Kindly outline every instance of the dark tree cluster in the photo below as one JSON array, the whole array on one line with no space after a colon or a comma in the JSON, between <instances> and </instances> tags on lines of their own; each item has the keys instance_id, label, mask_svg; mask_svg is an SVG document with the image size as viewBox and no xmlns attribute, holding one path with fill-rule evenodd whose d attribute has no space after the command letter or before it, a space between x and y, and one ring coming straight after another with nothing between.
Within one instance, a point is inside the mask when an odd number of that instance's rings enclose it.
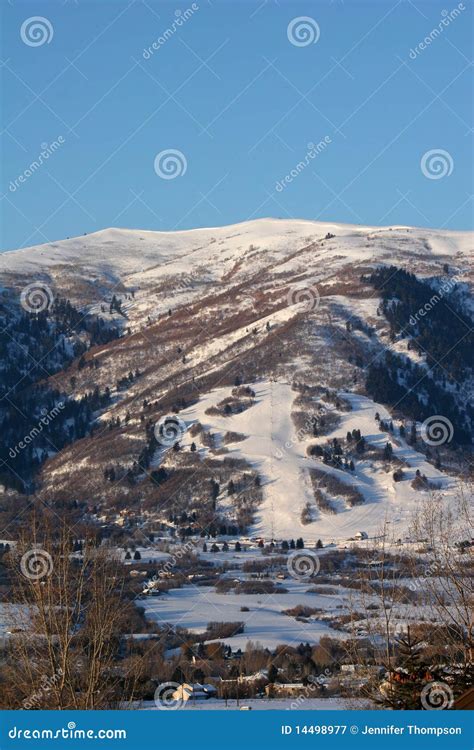
<instances>
[{"instance_id":1,"label":"dark tree cluster","mask_svg":"<svg viewBox=\"0 0 474 750\"><path fill-rule=\"evenodd\" d=\"M83 314L67 300L59 298L46 309L37 313L26 312L19 305L0 304L0 426L3 433L0 449L0 483L19 492L28 493L34 489L33 479L37 470L47 458L71 442L90 434L97 412L110 402L110 390L100 393L98 387L77 400L66 396L44 383L48 377L68 367L76 358L80 361L88 347L109 342L119 336L119 331L95 315ZM75 378L71 377L71 387L75 385Z\"/></svg>"},{"instance_id":2,"label":"dark tree cluster","mask_svg":"<svg viewBox=\"0 0 474 750\"><path fill-rule=\"evenodd\" d=\"M400 411L419 422L435 414L448 416L454 430L453 441L458 444L465 445L472 444L469 423L474 417L474 410L470 404L466 402L464 411L459 407L453 395L428 375L425 369L405 357L386 351L383 357L369 366L365 385L368 393L375 401L397 407Z\"/></svg>"},{"instance_id":3,"label":"dark tree cluster","mask_svg":"<svg viewBox=\"0 0 474 750\"><path fill-rule=\"evenodd\" d=\"M450 280L440 281L432 285L425 281L420 281L415 275L397 267L380 267L367 277L367 281L380 291L382 298L382 312L390 323L392 336L398 335L410 339L409 346L413 347L419 355L425 356L429 367L434 369L439 377L444 378L447 371L457 383L464 381L474 369L474 334L472 328L472 321L460 306L454 294L457 284Z\"/></svg>"}]
</instances>

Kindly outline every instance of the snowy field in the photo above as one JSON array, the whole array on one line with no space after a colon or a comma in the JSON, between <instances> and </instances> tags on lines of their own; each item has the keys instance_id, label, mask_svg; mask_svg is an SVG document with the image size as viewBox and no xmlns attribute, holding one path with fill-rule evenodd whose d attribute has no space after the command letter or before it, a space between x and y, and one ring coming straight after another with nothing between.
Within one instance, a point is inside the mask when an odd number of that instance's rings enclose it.
<instances>
[{"instance_id":1,"label":"snowy field","mask_svg":"<svg viewBox=\"0 0 474 750\"><path fill-rule=\"evenodd\" d=\"M236 700L226 700L210 699L203 701L188 701L177 710L202 710L206 711L225 710L312 710L320 711L335 710L366 710L375 706L369 701L353 699L332 698L324 699L307 698L303 699L297 696L293 698L283 699L241 699L238 704ZM142 704L139 710L159 710L153 701L147 701Z\"/></svg>"},{"instance_id":2,"label":"snowy field","mask_svg":"<svg viewBox=\"0 0 474 750\"><path fill-rule=\"evenodd\" d=\"M147 617L161 625L168 623L186 628L195 633L203 633L210 621L227 622L245 622L245 633L223 639L235 649L239 648L244 649L249 641L257 642L272 650L279 644L297 645L303 642L318 642L321 637L327 635L337 638L347 637L346 633L334 630L324 623L314 618L310 618L310 622L297 621L294 617L282 614L282 610L290 609L298 605L324 609L326 613L340 614L343 602L348 600L340 593L333 595L309 594L305 592L314 584L287 579L281 582L283 587L288 589L288 593L274 594L217 594L213 587L186 586L159 597L142 601ZM241 607L247 607L249 611L241 611Z\"/></svg>"}]
</instances>

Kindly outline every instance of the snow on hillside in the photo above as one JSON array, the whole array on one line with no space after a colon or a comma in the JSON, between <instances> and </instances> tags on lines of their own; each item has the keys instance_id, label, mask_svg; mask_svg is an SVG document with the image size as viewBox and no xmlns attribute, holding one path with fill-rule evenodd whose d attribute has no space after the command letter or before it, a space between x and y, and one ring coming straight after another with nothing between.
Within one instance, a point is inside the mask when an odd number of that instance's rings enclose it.
<instances>
[{"instance_id":1,"label":"snow on hillside","mask_svg":"<svg viewBox=\"0 0 474 750\"><path fill-rule=\"evenodd\" d=\"M169 275L192 274L203 265L217 281L230 272L238 261L250 261L252 274L270 263L282 264L278 271L285 272L299 270L304 266L290 257L297 249L310 248L304 259L324 276L333 269L321 267L320 262L337 256L338 262L359 261L372 258L393 262L398 251L402 255L407 251L433 260L444 258L452 260L473 253L472 233L404 227L374 227L294 220L260 219L230 226L171 232L160 232L111 228L83 236L0 254L0 274L36 275L56 277L59 271L77 279L100 280L101 276L131 286L150 285ZM329 233L335 237L322 242Z\"/></svg>"},{"instance_id":2,"label":"snow on hillside","mask_svg":"<svg viewBox=\"0 0 474 750\"><path fill-rule=\"evenodd\" d=\"M375 537L380 533L385 522L391 523L392 533L402 536L406 533L411 514L419 500L420 494L410 486L417 469L448 492L453 488L453 481L426 461L424 456L397 437L400 446L394 448L394 455L407 464L404 482L394 482L391 472L387 473L380 467L373 468L368 461L359 461L355 473L351 474L324 465L321 461L306 455L306 448L311 443L324 442L335 437L341 438L354 429L360 429L368 443L382 449L390 437L379 429L374 415L378 412L382 420L390 420L390 414L383 406L366 397L348 393L341 394L352 405L352 410L343 415L340 425L324 437L299 440L291 415L295 393L288 383L265 381L252 385L256 395L256 403L245 411L229 416L209 416L205 412L231 393L228 388L219 388L203 396L198 403L179 413L187 425L200 421L205 429L222 435L229 430L246 435L244 440L228 447L231 456L245 459L260 473L265 498L257 512L257 520L252 533L268 539L288 539L303 536L309 543L321 538L325 543L350 537L362 530ZM353 485L364 495L365 503L334 514L317 512L308 472L312 466L336 475L343 481ZM315 508L316 520L303 526L300 513L307 502ZM186 446L192 441L186 437L182 444Z\"/></svg>"},{"instance_id":3,"label":"snow on hillside","mask_svg":"<svg viewBox=\"0 0 474 750\"><path fill-rule=\"evenodd\" d=\"M398 264L422 276L442 276L446 262L452 274L461 268L462 280L468 283L474 243L472 233L405 227L374 227L294 220L262 219L229 226L174 232L108 229L85 236L0 254L0 281L18 290L30 281L41 281L79 306L116 320L140 336L96 349L87 357L101 368L75 370L73 378L64 375L61 386L79 396L94 386L111 389L113 398L102 420L120 417L122 431L137 444L137 455L144 446L137 405L143 394L151 401L184 381L193 383L196 376L208 382L197 403L179 412L188 425L199 420L205 428L221 435L228 430L244 434L245 439L228 447L228 455L245 459L261 476L263 495L252 533L268 538L285 539L302 536L309 541L345 540L361 530L376 536L386 521L402 537L420 494L410 486L417 470L450 492L453 484L401 439L393 451L406 465L404 482L393 482L392 471L384 470L382 463L359 459L354 473L334 469L307 455L308 445L346 436L347 431L360 429L367 442L382 450L389 436L377 428L375 413L388 420L391 415L380 405L356 393L343 394L353 409L342 414L338 426L322 438L300 439L291 414L297 395L291 385L301 368L303 383L337 389L363 391L361 353L379 344L377 336L369 337L365 328L354 329L351 341L347 342L346 322L357 317L368 327L379 327L392 348L405 352L405 344L390 344L382 317L377 315L378 295L360 287L360 274L378 263ZM253 407L228 417L205 414L208 409L230 394L230 390L209 385L212 373L218 386L224 365L246 368L257 398ZM322 470L355 487L362 495L365 503L351 507L338 498L334 515L317 507L309 472L311 468ZM290 288L323 286L321 319L302 316L288 292ZM123 392L116 389L118 379L139 367L141 376ZM75 470L91 468L95 452L91 441L90 456L71 457ZM72 465L58 461L53 480L70 475ZM114 292L122 298L124 315L108 306ZM312 522L302 525L301 514L305 506L311 506ZM112 432L112 438L127 463L131 458Z\"/></svg>"}]
</instances>

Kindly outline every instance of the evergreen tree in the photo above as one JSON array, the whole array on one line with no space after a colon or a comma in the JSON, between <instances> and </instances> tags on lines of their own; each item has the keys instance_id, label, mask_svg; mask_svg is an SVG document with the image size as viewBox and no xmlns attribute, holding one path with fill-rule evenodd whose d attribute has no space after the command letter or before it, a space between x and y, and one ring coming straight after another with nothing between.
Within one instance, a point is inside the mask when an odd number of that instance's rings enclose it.
<instances>
[{"instance_id":1,"label":"evergreen tree","mask_svg":"<svg viewBox=\"0 0 474 750\"><path fill-rule=\"evenodd\" d=\"M391 443L387 442L384 449L383 456L384 460L387 461L391 461L393 457L393 449Z\"/></svg>"},{"instance_id":2,"label":"evergreen tree","mask_svg":"<svg viewBox=\"0 0 474 750\"><path fill-rule=\"evenodd\" d=\"M380 701L384 707L399 710L417 710L421 708L420 697L423 688L432 678L426 667L421 664L420 651L421 641L413 637L408 626L406 635L401 635L397 637L396 645L399 666L390 672L387 680L383 685L383 697Z\"/></svg>"},{"instance_id":3,"label":"evergreen tree","mask_svg":"<svg viewBox=\"0 0 474 750\"><path fill-rule=\"evenodd\" d=\"M268 677L269 683L275 683L278 677L278 670L274 663L273 662L269 665L268 670Z\"/></svg>"}]
</instances>

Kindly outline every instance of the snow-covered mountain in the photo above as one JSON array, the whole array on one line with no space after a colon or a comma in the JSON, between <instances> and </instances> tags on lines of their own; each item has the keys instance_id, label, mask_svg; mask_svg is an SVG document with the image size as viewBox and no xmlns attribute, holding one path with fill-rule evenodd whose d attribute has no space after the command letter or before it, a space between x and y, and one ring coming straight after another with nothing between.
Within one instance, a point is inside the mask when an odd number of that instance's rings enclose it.
<instances>
[{"instance_id":1,"label":"snow-covered mountain","mask_svg":"<svg viewBox=\"0 0 474 750\"><path fill-rule=\"evenodd\" d=\"M466 352L472 311L473 237L472 233L402 227L371 227L290 220L263 219L219 228L164 232L113 229L0 255L3 321L17 321L3 341L2 371L17 403L30 398L33 387L49 394L49 405L60 400L86 403L87 417L71 404L67 417L58 416L25 451L7 461L20 461L10 468L22 478L22 455L39 464L34 479L35 493L52 504L74 502L79 513L119 526L133 524L149 533L165 523L191 534L212 524L270 538L345 539L361 530L374 535L387 520L402 536L421 493L436 490L452 492L457 475L468 470L470 449L466 436L472 426L472 364ZM164 445L156 425L168 415L177 415L176 440ZM432 417L442 418L450 439L427 438L424 423ZM36 320L35 303L45 319L40 336L20 316ZM80 314L54 310L59 299L66 299ZM9 428L9 449L16 428L11 414L0 415ZM34 376L26 375L25 350L35 363ZM22 432L39 417L30 406ZM373 273L392 266L392 273L384 276ZM6 481L7 496L19 489ZM121 334L107 337L109 327Z\"/></svg>"},{"instance_id":2,"label":"snow-covered mountain","mask_svg":"<svg viewBox=\"0 0 474 750\"><path fill-rule=\"evenodd\" d=\"M473 233L401 227L373 227L293 220L262 219L224 227L172 232L155 232L112 228L75 238L0 254L0 276L5 283L28 279L50 281L59 293L69 293L81 304L93 300L102 301L101 292L115 288L153 291L158 285L169 285L170 301L180 302L201 294L203 287L209 289L215 284L229 288L235 287L236 283L251 283L258 274L260 284L269 276L274 279L327 281L333 284L342 283L348 265L374 262L415 264L417 271L428 274L441 273L444 262L452 263L464 273L472 271L466 266L473 253ZM140 303L143 310L156 307L151 300L142 299Z\"/></svg>"}]
</instances>

